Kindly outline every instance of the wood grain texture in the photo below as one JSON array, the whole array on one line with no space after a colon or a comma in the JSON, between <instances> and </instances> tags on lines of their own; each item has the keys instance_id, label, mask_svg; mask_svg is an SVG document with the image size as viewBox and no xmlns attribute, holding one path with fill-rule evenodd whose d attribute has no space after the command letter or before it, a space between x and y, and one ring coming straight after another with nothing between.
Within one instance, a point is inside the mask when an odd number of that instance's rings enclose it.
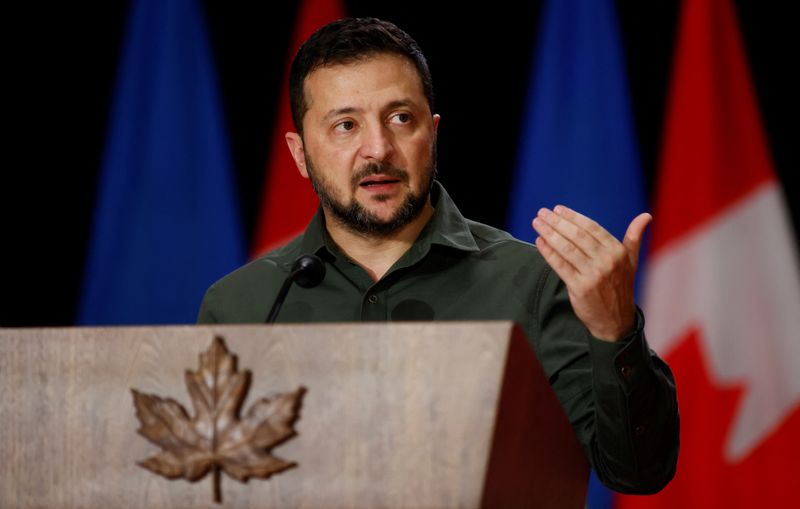
<instances>
[{"instance_id":1,"label":"wood grain texture","mask_svg":"<svg viewBox=\"0 0 800 509\"><path fill-rule=\"evenodd\" d=\"M30 329L0 329L0 508L59 507L212 508L209 483L165 480L135 464L159 450L135 432L138 426L130 388L172 398L189 409L190 403L184 383L184 371L197 365L197 357L217 334L223 337L241 368L253 371L246 408L254 398L306 387L295 438L273 450L276 454L299 465L265 481L253 479L247 483L223 482L225 507L318 508L350 507L463 508L492 507L485 495L484 486L513 326L505 322L362 324L279 326L208 326Z\"/></svg>"}]
</instances>

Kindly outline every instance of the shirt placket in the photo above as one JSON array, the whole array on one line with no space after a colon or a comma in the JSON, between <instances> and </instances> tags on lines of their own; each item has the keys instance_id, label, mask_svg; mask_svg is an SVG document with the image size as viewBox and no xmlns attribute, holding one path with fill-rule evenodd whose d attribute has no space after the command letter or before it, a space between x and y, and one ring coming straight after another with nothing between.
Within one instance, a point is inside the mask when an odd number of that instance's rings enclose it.
<instances>
[{"instance_id":1,"label":"shirt placket","mask_svg":"<svg viewBox=\"0 0 800 509\"><path fill-rule=\"evenodd\" d=\"M388 303L386 286L379 283L376 283L369 287L362 295L361 318L362 321L383 321L388 319Z\"/></svg>"}]
</instances>

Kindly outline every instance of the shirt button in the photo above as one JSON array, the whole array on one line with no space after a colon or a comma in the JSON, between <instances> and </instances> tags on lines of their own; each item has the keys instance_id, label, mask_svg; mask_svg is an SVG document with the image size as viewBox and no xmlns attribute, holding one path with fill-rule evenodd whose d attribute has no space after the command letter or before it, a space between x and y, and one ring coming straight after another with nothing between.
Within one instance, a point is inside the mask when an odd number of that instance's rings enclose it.
<instances>
[{"instance_id":1,"label":"shirt button","mask_svg":"<svg viewBox=\"0 0 800 509\"><path fill-rule=\"evenodd\" d=\"M374 304L378 302L378 296L374 294L371 294L368 299L370 303Z\"/></svg>"},{"instance_id":2,"label":"shirt button","mask_svg":"<svg viewBox=\"0 0 800 509\"><path fill-rule=\"evenodd\" d=\"M646 426L642 425L639 425L635 427L634 432L636 436L642 436L646 431Z\"/></svg>"},{"instance_id":3,"label":"shirt button","mask_svg":"<svg viewBox=\"0 0 800 509\"><path fill-rule=\"evenodd\" d=\"M624 378L629 378L631 374L631 368L628 366L623 366L620 368L620 372Z\"/></svg>"}]
</instances>

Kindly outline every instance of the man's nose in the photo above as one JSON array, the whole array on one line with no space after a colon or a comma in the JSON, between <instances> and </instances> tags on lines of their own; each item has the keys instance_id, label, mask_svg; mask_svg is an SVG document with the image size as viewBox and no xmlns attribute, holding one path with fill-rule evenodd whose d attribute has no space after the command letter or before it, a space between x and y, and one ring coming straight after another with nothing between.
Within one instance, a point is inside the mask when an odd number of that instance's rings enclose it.
<instances>
[{"instance_id":1,"label":"man's nose","mask_svg":"<svg viewBox=\"0 0 800 509\"><path fill-rule=\"evenodd\" d=\"M364 138L362 139L361 152L362 157L369 160L386 161L392 156L394 149L392 133L387 126L381 124L372 126L364 130Z\"/></svg>"}]
</instances>

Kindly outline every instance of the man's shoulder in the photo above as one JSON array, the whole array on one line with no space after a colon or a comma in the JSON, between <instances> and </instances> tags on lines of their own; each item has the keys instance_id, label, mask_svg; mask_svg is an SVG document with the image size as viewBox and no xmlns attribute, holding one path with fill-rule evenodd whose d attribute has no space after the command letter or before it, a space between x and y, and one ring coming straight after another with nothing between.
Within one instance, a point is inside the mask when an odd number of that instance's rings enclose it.
<instances>
[{"instance_id":1,"label":"man's shoulder","mask_svg":"<svg viewBox=\"0 0 800 509\"><path fill-rule=\"evenodd\" d=\"M550 270L548 265L535 245L515 237L507 231L479 222L464 218L464 222L467 227L477 249L473 249L468 255L469 259L480 263L484 270L495 271L501 273L512 272L517 273L521 271L536 280L546 275Z\"/></svg>"},{"instance_id":2,"label":"man's shoulder","mask_svg":"<svg viewBox=\"0 0 800 509\"><path fill-rule=\"evenodd\" d=\"M300 236L283 246L277 248L238 268L215 282L212 287L218 290L235 290L244 286L250 286L254 284L261 286L273 280L282 281L289 272L293 262L300 253Z\"/></svg>"},{"instance_id":3,"label":"man's shoulder","mask_svg":"<svg viewBox=\"0 0 800 509\"><path fill-rule=\"evenodd\" d=\"M516 238L506 231L465 217L460 211L441 183L436 181L431 194L436 211L436 215L433 223L433 232L440 243L468 251L502 250L506 252L519 253L523 255L538 255L538 251L534 245Z\"/></svg>"},{"instance_id":4,"label":"man's shoulder","mask_svg":"<svg viewBox=\"0 0 800 509\"><path fill-rule=\"evenodd\" d=\"M486 250L493 250L500 249L507 252L518 253L524 256L540 256L536 246L528 242L518 239L509 233L501 229L482 223L465 218L465 221L478 247L481 251Z\"/></svg>"},{"instance_id":5,"label":"man's shoulder","mask_svg":"<svg viewBox=\"0 0 800 509\"><path fill-rule=\"evenodd\" d=\"M210 286L202 302L198 317L198 323L240 323L263 322L268 310L265 304L273 301L283 281L290 270L292 262L300 250L299 242L295 240L254 260L226 275Z\"/></svg>"}]
</instances>

